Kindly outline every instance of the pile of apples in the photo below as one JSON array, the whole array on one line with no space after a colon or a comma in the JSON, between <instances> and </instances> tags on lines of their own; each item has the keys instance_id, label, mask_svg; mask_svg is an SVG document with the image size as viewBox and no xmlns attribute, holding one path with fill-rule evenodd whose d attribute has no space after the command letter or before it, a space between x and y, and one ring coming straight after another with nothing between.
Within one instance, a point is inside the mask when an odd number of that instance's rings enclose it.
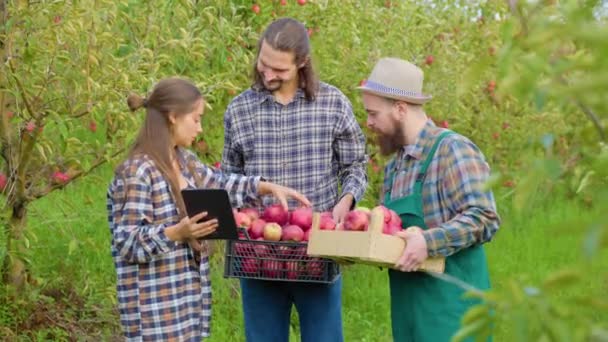
<instances>
[{"instance_id":1,"label":"pile of apples","mask_svg":"<svg viewBox=\"0 0 608 342\"><path fill-rule=\"evenodd\" d=\"M349 212L345 218L343 226L343 230L354 231L367 231L369 227L371 216L371 210L364 207L358 207ZM389 235L393 235L402 230L402 220L396 212L381 205L374 208L373 210L380 208L383 213L383 228L382 232ZM340 230L340 227L336 228Z\"/></svg>"},{"instance_id":2,"label":"pile of apples","mask_svg":"<svg viewBox=\"0 0 608 342\"><path fill-rule=\"evenodd\" d=\"M279 204L274 204L264 209L261 216L257 209L251 208L244 208L239 211L235 210L233 211L237 227L245 228L250 239L254 240L299 242L308 241L312 220L313 212L311 208L298 208L292 211L287 211ZM322 213L322 219L326 226L331 223L335 227L330 213Z\"/></svg>"},{"instance_id":3,"label":"pile of apples","mask_svg":"<svg viewBox=\"0 0 608 342\"><path fill-rule=\"evenodd\" d=\"M308 239L311 229L313 212L311 208L298 208L292 211L286 211L279 203L265 208L261 214L255 208L246 208L233 212L237 226L245 229L247 233L239 232L239 239L244 240L255 240L255 243L247 242L235 242L233 252L235 257L240 261L237 271L246 275L255 276L261 275L267 278L321 280L328 261L307 256L306 252ZM330 213L323 213L321 220L326 227L336 227ZM281 244L280 241L292 243Z\"/></svg>"},{"instance_id":4,"label":"pile of apples","mask_svg":"<svg viewBox=\"0 0 608 342\"><path fill-rule=\"evenodd\" d=\"M238 236L242 240L252 240L256 242L234 242L233 255L238 261L237 272L245 275L279 279L302 279L313 280L322 277L326 268L326 260L307 256L306 251L312 224L313 212L311 208L298 208L292 211L286 211L279 203L265 208L261 214L256 208L244 208L233 212L237 226L244 229L247 233L240 231ZM333 219L331 212L322 212L320 216L320 230L339 230L356 232L367 231L369 227L371 215L370 209L363 207L358 207L348 213L343 223L337 225ZM383 206L379 206L383 212L383 233L393 235L402 229L402 221L397 213Z\"/></svg>"}]
</instances>

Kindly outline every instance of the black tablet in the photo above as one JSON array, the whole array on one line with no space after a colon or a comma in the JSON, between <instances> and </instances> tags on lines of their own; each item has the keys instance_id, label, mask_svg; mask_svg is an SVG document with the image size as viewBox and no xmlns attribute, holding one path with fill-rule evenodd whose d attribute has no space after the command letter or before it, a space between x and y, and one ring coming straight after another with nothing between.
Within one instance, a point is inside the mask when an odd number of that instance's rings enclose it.
<instances>
[{"instance_id":1,"label":"black tablet","mask_svg":"<svg viewBox=\"0 0 608 342\"><path fill-rule=\"evenodd\" d=\"M207 220L215 218L218 219L218 227L215 232L202 238L203 240L214 239L224 239L231 240L238 239L237 229L227 191L223 189L185 189L181 191L185 204L188 216L192 217L204 211L209 213L203 220Z\"/></svg>"}]
</instances>

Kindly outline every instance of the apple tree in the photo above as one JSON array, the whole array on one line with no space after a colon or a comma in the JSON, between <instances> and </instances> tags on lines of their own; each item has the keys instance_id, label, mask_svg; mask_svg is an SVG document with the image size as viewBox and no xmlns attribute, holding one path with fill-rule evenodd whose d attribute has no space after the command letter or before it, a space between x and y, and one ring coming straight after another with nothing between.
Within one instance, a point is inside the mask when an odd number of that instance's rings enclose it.
<instances>
[{"instance_id":1,"label":"apple tree","mask_svg":"<svg viewBox=\"0 0 608 342\"><path fill-rule=\"evenodd\" d=\"M157 69L149 49L137 45L118 23L130 15L128 6L112 1L42 2L1 0L0 5L0 184L2 203L2 221L5 245L0 247L2 259L2 280L21 288L28 280L28 251L30 244L26 222L29 204L85 176L104 163L126 150L127 140L137 124L138 118L126 110L125 99L128 92L133 90L141 92L150 85ZM146 26L145 17L140 15L134 25ZM149 29L155 25L147 23Z\"/></svg>"}]
</instances>

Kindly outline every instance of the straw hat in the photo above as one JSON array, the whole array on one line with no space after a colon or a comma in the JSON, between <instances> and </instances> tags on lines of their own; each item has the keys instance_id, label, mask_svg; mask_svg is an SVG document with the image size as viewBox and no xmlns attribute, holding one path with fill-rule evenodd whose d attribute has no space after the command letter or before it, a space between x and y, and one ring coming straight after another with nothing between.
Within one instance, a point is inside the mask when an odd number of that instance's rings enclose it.
<instances>
[{"instance_id":1,"label":"straw hat","mask_svg":"<svg viewBox=\"0 0 608 342\"><path fill-rule=\"evenodd\" d=\"M377 63L368 79L361 84L357 89L372 94L383 97L415 104L422 104L430 100L433 96L422 94L422 88L424 75L421 69L411 63L401 59L388 57L380 59Z\"/></svg>"}]
</instances>

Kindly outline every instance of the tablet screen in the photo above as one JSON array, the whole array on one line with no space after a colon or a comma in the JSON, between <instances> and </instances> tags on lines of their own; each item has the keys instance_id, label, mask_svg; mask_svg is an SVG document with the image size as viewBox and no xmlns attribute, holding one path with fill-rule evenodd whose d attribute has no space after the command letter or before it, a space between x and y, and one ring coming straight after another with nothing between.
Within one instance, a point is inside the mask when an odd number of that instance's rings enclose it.
<instances>
[{"instance_id":1,"label":"tablet screen","mask_svg":"<svg viewBox=\"0 0 608 342\"><path fill-rule=\"evenodd\" d=\"M218 227L215 232L200 239L206 240L209 239L230 239L228 240L238 239L237 229L227 191L223 189L185 189L181 191L185 204L188 216L192 217L204 211L209 213L203 220L207 220L215 218L218 219Z\"/></svg>"}]
</instances>

